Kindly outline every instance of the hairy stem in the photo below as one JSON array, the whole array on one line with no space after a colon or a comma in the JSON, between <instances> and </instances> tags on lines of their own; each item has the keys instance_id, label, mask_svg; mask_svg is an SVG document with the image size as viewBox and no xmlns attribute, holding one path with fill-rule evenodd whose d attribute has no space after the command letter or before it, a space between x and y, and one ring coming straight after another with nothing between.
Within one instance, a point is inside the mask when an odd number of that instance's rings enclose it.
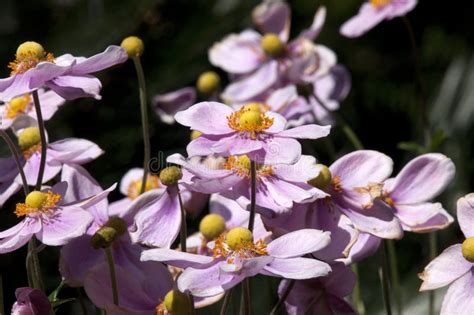
<instances>
[{"instance_id":1,"label":"hairy stem","mask_svg":"<svg viewBox=\"0 0 474 315\"><path fill-rule=\"evenodd\" d=\"M139 84L139 93L141 113L142 127L144 147L144 158L143 167L144 171L142 180L142 184L140 194L144 192L146 187L147 178L149 171L149 165L151 153L150 137L149 130L148 108L147 103L146 85L145 78L142 65L139 56L133 58Z\"/></svg>"},{"instance_id":2,"label":"hairy stem","mask_svg":"<svg viewBox=\"0 0 474 315\"><path fill-rule=\"evenodd\" d=\"M26 259L26 264L29 287L44 291L44 285L43 281L40 267L39 263L38 252L45 248L45 245L37 247L36 241L36 237L32 235L32 237L28 243L28 253Z\"/></svg>"},{"instance_id":3,"label":"hairy stem","mask_svg":"<svg viewBox=\"0 0 474 315\"><path fill-rule=\"evenodd\" d=\"M41 144L41 158L40 163L35 190L40 190L42 184L46 163L47 146L46 133L43 119L42 114L41 105L39 99L38 92L36 89L33 93L34 104L37 117L38 127L40 132Z\"/></svg>"},{"instance_id":4,"label":"hairy stem","mask_svg":"<svg viewBox=\"0 0 474 315\"><path fill-rule=\"evenodd\" d=\"M110 246L104 249L104 250L109 270L111 281L113 299L113 303L118 306L119 304L119 298L117 282L115 266L111 247Z\"/></svg>"},{"instance_id":5,"label":"hairy stem","mask_svg":"<svg viewBox=\"0 0 474 315\"><path fill-rule=\"evenodd\" d=\"M183 253L187 252L187 230L186 217L186 213L182 199L180 191L178 185L176 185L176 187L178 191L178 198L180 207L181 217L180 238L180 242L181 250Z\"/></svg>"}]
</instances>

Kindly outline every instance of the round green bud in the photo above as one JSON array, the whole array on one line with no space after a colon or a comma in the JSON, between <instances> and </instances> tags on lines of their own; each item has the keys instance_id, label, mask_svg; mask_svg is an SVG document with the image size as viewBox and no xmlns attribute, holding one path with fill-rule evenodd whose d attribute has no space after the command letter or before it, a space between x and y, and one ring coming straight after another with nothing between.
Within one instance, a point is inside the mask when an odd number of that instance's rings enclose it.
<instances>
[{"instance_id":1,"label":"round green bud","mask_svg":"<svg viewBox=\"0 0 474 315\"><path fill-rule=\"evenodd\" d=\"M115 217L113 217L109 218L109 219L105 225L105 226L110 227L116 230L116 231L119 237L120 236L126 233L128 229L127 224L122 218L113 216Z\"/></svg>"},{"instance_id":2,"label":"round green bud","mask_svg":"<svg viewBox=\"0 0 474 315\"><path fill-rule=\"evenodd\" d=\"M261 46L264 52L268 55L273 56L277 56L281 55L284 51L284 45L277 34L273 33L267 33L262 37L261 42Z\"/></svg>"},{"instance_id":3,"label":"round green bud","mask_svg":"<svg viewBox=\"0 0 474 315\"><path fill-rule=\"evenodd\" d=\"M462 244L462 254L464 258L468 261L472 263L474 263L474 237L468 237Z\"/></svg>"},{"instance_id":4,"label":"round green bud","mask_svg":"<svg viewBox=\"0 0 474 315\"><path fill-rule=\"evenodd\" d=\"M207 214L201 221L199 226L199 230L207 240L212 240L216 238L222 233L225 231L225 221L223 217L221 215L217 214Z\"/></svg>"},{"instance_id":5,"label":"round green bud","mask_svg":"<svg viewBox=\"0 0 474 315\"><path fill-rule=\"evenodd\" d=\"M90 241L93 248L98 249L102 248L106 248L112 245L112 243L116 240L119 235L117 231L117 230L112 227L107 226L103 226L92 236L91 241Z\"/></svg>"},{"instance_id":6,"label":"round green bud","mask_svg":"<svg viewBox=\"0 0 474 315\"><path fill-rule=\"evenodd\" d=\"M143 41L139 38L135 36L129 36L122 41L121 46L121 47L125 49L127 53L130 58L136 57L140 57L143 54L144 50L144 45Z\"/></svg>"},{"instance_id":7,"label":"round green bud","mask_svg":"<svg viewBox=\"0 0 474 315\"><path fill-rule=\"evenodd\" d=\"M25 200L25 204L29 207L35 208L39 208L44 205L47 200L47 194L39 191L32 191L26 196Z\"/></svg>"},{"instance_id":8,"label":"round green bud","mask_svg":"<svg viewBox=\"0 0 474 315\"><path fill-rule=\"evenodd\" d=\"M163 184L167 186L176 185L178 182L182 177L182 172L180 168L176 166L170 166L172 167L167 167L160 172L159 176L160 180Z\"/></svg>"},{"instance_id":9,"label":"round green bud","mask_svg":"<svg viewBox=\"0 0 474 315\"><path fill-rule=\"evenodd\" d=\"M21 61L21 60L29 58L33 58L40 59L44 58L45 54L46 54L44 49L42 45L36 42L32 41L28 41L19 45L16 52L16 58Z\"/></svg>"},{"instance_id":10,"label":"round green bud","mask_svg":"<svg viewBox=\"0 0 474 315\"><path fill-rule=\"evenodd\" d=\"M208 94L208 95L213 93L219 88L220 82L220 78L218 74L216 72L212 71L208 71L203 73L199 76L199 77L196 85L199 92L204 94Z\"/></svg>"},{"instance_id":11,"label":"round green bud","mask_svg":"<svg viewBox=\"0 0 474 315\"><path fill-rule=\"evenodd\" d=\"M176 289L173 289L166 294L164 300L164 305L167 311L174 315L185 315L192 314L192 308L191 301L188 295L185 294Z\"/></svg>"},{"instance_id":12,"label":"round green bud","mask_svg":"<svg viewBox=\"0 0 474 315\"><path fill-rule=\"evenodd\" d=\"M23 151L28 149L35 145L39 144L41 142L41 138L39 128L35 127L30 127L23 129L23 131L19 134L18 139L18 143L20 147Z\"/></svg>"},{"instance_id":13,"label":"round green bud","mask_svg":"<svg viewBox=\"0 0 474 315\"><path fill-rule=\"evenodd\" d=\"M239 119L239 124L242 129L252 129L256 126L261 126L263 122L263 120L260 112L258 111L250 110L242 113Z\"/></svg>"},{"instance_id":14,"label":"round green bud","mask_svg":"<svg viewBox=\"0 0 474 315\"><path fill-rule=\"evenodd\" d=\"M226 238L226 242L229 247L234 250L238 249L238 248L244 244L251 243L253 243L253 237L252 233L249 229L242 227L237 227L232 229L227 233Z\"/></svg>"},{"instance_id":15,"label":"round green bud","mask_svg":"<svg viewBox=\"0 0 474 315\"><path fill-rule=\"evenodd\" d=\"M330 184L332 179L331 173L328 167L322 164L318 164L317 166L320 166L320 172L317 177L314 178L309 181L308 180L308 184L312 185L312 186L322 190L326 189Z\"/></svg>"}]
</instances>

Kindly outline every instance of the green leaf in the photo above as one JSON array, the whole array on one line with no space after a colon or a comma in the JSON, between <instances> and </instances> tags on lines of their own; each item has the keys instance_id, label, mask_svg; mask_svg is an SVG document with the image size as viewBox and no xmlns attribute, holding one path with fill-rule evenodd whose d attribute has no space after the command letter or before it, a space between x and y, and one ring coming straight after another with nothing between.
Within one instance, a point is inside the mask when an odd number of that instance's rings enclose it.
<instances>
[{"instance_id":1,"label":"green leaf","mask_svg":"<svg viewBox=\"0 0 474 315\"><path fill-rule=\"evenodd\" d=\"M425 148L417 143L415 142L401 142L397 144L397 147L402 150L414 153L417 155L419 155L423 154L427 152Z\"/></svg>"}]
</instances>

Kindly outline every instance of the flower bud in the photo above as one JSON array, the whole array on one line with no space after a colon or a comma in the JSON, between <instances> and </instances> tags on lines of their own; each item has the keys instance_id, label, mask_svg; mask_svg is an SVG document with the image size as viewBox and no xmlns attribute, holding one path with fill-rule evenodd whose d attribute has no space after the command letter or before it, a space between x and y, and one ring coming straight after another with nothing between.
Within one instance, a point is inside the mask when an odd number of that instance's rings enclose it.
<instances>
[{"instance_id":1,"label":"flower bud","mask_svg":"<svg viewBox=\"0 0 474 315\"><path fill-rule=\"evenodd\" d=\"M18 139L18 143L20 147L23 151L28 149L35 145L40 143L41 142L41 138L39 128L35 127L30 127L26 128L19 134Z\"/></svg>"},{"instance_id":2,"label":"flower bud","mask_svg":"<svg viewBox=\"0 0 474 315\"><path fill-rule=\"evenodd\" d=\"M190 298L187 294L183 293L176 289L173 289L166 294L164 300L164 304L167 311L173 315L187 315L192 313L192 307Z\"/></svg>"},{"instance_id":3,"label":"flower bud","mask_svg":"<svg viewBox=\"0 0 474 315\"><path fill-rule=\"evenodd\" d=\"M253 243L253 237L252 233L249 229L242 227L237 227L232 229L227 233L226 238L226 242L229 247L234 250L236 250L243 245L249 243Z\"/></svg>"},{"instance_id":4,"label":"flower bud","mask_svg":"<svg viewBox=\"0 0 474 315\"><path fill-rule=\"evenodd\" d=\"M104 226L98 230L92 237L90 242L91 242L92 247L96 249L105 248L109 247L117 238L119 236L117 230L112 227L106 226Z\"/></svg>"},{"instance_id":5,"label":"flower bud","mask_svg":"<svg viewBox=\"0 0 474 315\"><path fill-rule=\"evenodd\" d=\"M44 205L47 200L47 194L44 193L39 191L32 191L27 195L25 199L25 203L28 207L35 208L39 208Z\"/></svg>"},{"instance_id":6,"label":"flower bud","mask_svg":"<svg viewBox=\"0 0 474 315\"><path fill-rule=\"evenodd\" d=\"M261 46L264 52L268 55L275 57L281 55L284 51L284 45L277 34L273 33L267 33L262 37L261 42Z\"/></svg>"},{"instance_id":7,"label":"flower bud","mask_svg":"<svg viewBox=\"0 0 474 315\"><path fill-rule=\"evenodd\" d=\"M191 132L190 139L193 140L194 140L201 136L202 134L201 132L196 130L192 130Z\"/></svg>"},{"instance_id":8,"label":"flower bud","mask_svg":"<svg viewBox=\"0 0 474 315\"><path fill-rule=\"evenodd\" d=\"M263 122L263 119L261 114L260 111L249 110L244 112L243 112L239 119L239 125L242 129L246 130L247 129L252 129L256 127L254 126L261 126Z\"/></svg>"},{"instance_id":9,"label":"flower bud","mask_svg":"<svg viewBox=\"0 0 474 315\"><path fill-rule=\"evenodd\" d=\"M172 167L167 167L161 171L159 176L160 180L163 184L167 186L176 185L178 182L182 177L182 172L180 168L176 166L170 166Z\"/></svg>"},{"instance_id":10,"label":"flower bud","mask_svg":"<svg viewBox=\"0 0 474 315\"><path fill-rule=\"evenodd\" d=\"M468 261L472 263L474 263L474 237L468 237L462 244L462 254L464 258Z\"/></svg>"},{"instance_id":11,"label":"flower bud","mask_svg":"<svg viewBox=\"0 0 474 315\"><path fill-rule=\"evenodd\" d=\"M221 215L217 214L207 214L201 221L199 226L199 230L207 240L212 240L216 238L222 233L225 231L225 221L223 217Z\"/></svg>"},{"instance_id":12,"label":"flower bud","mask_svg":"<svg viewBox=\"0 0 474 315\"><path fill-rule=\"evenodd\" d=\"M309 181L308 180L308 184L312 185L312 186L322 190L326 189L330 184L332 179L332 177L329 169L327 166L320 164L316 165L321 167L320 168L320 172L317 177L314 178Z\"/></svg>"},{"instance_id":13,"label":"flower bud","mask_svg":"<svg viewBox=\"0 0 474 315\"><path fill-rule=\"evenodd\" d=\"M139 38L135 36L129 36L122 41L121 46L121 47L125 49L127 53L130 58L136 57L140 57L143 54L144 50L144 46L143 41Z\"/></svg>"},{"instance_id":14,"label":"flower bud","mask_svg":"<svg viewBox=\"0 0 474 315\"><path fill-rule=\"evenodd\" d=\"M32 41L28 41L19 45L16 52L16 56L17 60L21 61L28 58L43 59L46 53L42 45L36 42Z\"/></svg>"},{"instance_id":15,"label":"flower bud","mask_svg":"<svg viewBox=\"0 0 474 315\"><path fill-rule=\"evenodd\" d=\"M203 73L199 76L199 77L197 81L197 90L201 93L206 94L208 95L213 93L219 88L220 82L220 78L218 74L216 72L212 71L208 71Z\"/></svg>"}]
</instances>

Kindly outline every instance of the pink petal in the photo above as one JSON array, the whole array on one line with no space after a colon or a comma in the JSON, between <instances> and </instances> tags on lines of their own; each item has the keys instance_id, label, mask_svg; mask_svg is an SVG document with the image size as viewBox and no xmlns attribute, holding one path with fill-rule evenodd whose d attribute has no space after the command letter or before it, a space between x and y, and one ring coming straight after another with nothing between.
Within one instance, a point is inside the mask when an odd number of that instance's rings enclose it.
<instances>
[{"instance_id":1,"label":"pink petal","mask_svg":"<svg viewBox=\"0 0 474 315\"><path fill-rule=\"evenodd\" d=\"M458 220L460 227L466 238L473 237L474 235L474 192L461 198L457 202L457 212Z\"/></svg>"},{"instance_id":2,"label":"pink petal","mask_svg":"<svg viewBox=\"0 0 474 315\"><path fill-rule=\"evenodd\" d=\"M253 9L252 16L253 22L257 27L263 34L268 33L273 33L279 35L279 36L283 42L287 42L289 37L290 25L290 10L288 4L278 1L265 1Z\"/></svg>"},{"instance_id":3,"label":"pink petal","mask_svg":"<svg viewBox=\"0 0 474 315\"><path fill-rule=\"evenodd\" d=\"M397 204L395 207L396 211L396 215L407 231L420 232L429 232L445 228L451 224L454 220L451 215L450 215L445 211L440 203L419 203L421 204L407 205L403 205ZM434 217L437 219L433 221Z\"/></svg>"},{"instance_id":4,"label":"pink petal","mask_svg":"<svg viewBox=\"0 0 474 315\"><path fill-rule=\"evenodd\" d=\"M351 38L359 37L374 27L390 15L391 6L389 5L377 10L374 6L369 3L364 3L361 7L357 15L356 15L343 24L340 29L340 33L345 36Z\"/></svg>"},{"instance_id":5,"label":"pink petal","mask_svg":"<svg viewBox=\"0 0 474 315\"><path fill-rule=\"evenodd\" d=\"M173 124L175 121L174 116L177 112L185 110L195 103L196 99L196 92L194 88L190 87L187 87L168 93L154 96L152 102L155 112L162 121L167 124Z\"/></svg>"},{"instance_id":6,"label":"pink petal","mask_svg":"<svg viewBox=\"0 0 474 315\"><path fill-rule=\"evenodd\" d=\"M454 282L449 288L444 298L441 309L440 315L452 315L456 314L460 315L464 314L468 315L474 308L474 277L472 269Z\"/></svg>"},{"instance_id":7,"label":"pink petal","mask_svg":"<svg viewBox=\"0 0 474 315\"><path fill-rule=\"evenodd\" d=\"M331 270L331 267L327 264L318 260L309 258L275 258L274 261L265 267L265 271L271 274L275 275L280 276L287 279L307 279L324 276L328 274Z\"/></svg>"},{"instance_id":8,"label":"pink petal","mask_svg":"<svg viewBox=\"0 0 474 315\"><path fill-rule=\"evenodd\" d=\"M288 258L297 257L320 250L328 245L330 241L330 233L319 230L311 229L302 229L281 236L268 244L267 249L269 255L278 258Z\"/></svg>"},{"instance_id":9,"label":"pink petal","mask_svg":"<svg viewBox=\"0 0 474 315\"><path fill-rule=\"evenodd\" d=\"M436 258L427 265L423 271L423 272L418 275L423 281L419 291L433 290L448 285L468 272L473 266L473 264L467 261L462 255L461 244L457 244L451 246L446 249Z\"/></svg>"},{"instance_id":10,"label":"pink petal","mask_svg":"<svg viewBox=\"0 0 474 315\"><path fill-rule=\"evenodd\" d=\"M235 131L229 127L227 119L234 111L228 106L224 104L216 102L201 102L192 106L186 110L178 112L175 116L175 120L182 125L190 127L192 130L196 130L208 135L222 135L231 133Z\"/></svg>"},{"instance_id":11,"label":"pink petal","mask_svg":"<svg viewBox=\"0 0 474 315\"><path fill-rule=\"evenodd\" d=\"M320 6L322 7L319 7L314 17L313 22L309 29L306 29L299 35L306 38L312 41L314 41L321 31L324 25L326 18L326 9L324 6Z\"/></svg>"},{"instance_id":12,"label":"pink petal","mask_svg":"<svg viewBox=\"0 0 474 315\"><path fill-rule=\"evenodd\" d=\"M277 136L280 137L294 138L305 139L316 139L324 137L328 135L332 126L321 126L312 124L310 125L306 125L297 127L279 132Z\"/></svg>"},{"instance_id":13,"label":"pink petal","mask_svg":"<svg viewBox=\"0 0 474 315\"><path fill-rule=\"evenodd\" d=\"M62 140L49 144L49 153L54 159L63 163L69 163L84 164L89 162L95 159L105 152L96 144L88 140L84 139L73 138L70 138Z\"/></svg>"},{"instance_id":14,"label":"pink petal","mask_svg":"<svg viewBox=\"0 0 474 315\"><path fill-rule=\"evenodd\" d=\"M78 59L78 61L72 68L71 74L76 75L83 75L98 72L105 69L109 68L117 64L123 63L128 60L128 56L125 50L119 46L112 45L108 46L104 52L94 55L88 58Z\"/></svg>"},{"instance_id":15,"label":"pink petal","mask_svg":"<svg viewBox=\"0 0 474 315\"><path fill-rule=\"evenodd\" d=\"M83 75L79 76L69 75L63 75L55 78L45 84L50 88L56 93L62 97L66 99L71 100L84 97L91 97L97 99L101 99L100 92L102 85L100 81L96 78L90 75Z\"/></svg>"},{"instance_id":16,"label":"pink petal","mask_svg":"<svg viewBox=\"0 0 474 315\"><path fill-rule=\"evenodd\" d=\"M141 261L156 261L165 263L175 267L182 268L192 267L195 268L202 268L214 261L214 258L210 256L199 255L190 253L185 253L180 251L163 248L152 249L143 251L141 257Z\"/></svg>"}]
</instances>

